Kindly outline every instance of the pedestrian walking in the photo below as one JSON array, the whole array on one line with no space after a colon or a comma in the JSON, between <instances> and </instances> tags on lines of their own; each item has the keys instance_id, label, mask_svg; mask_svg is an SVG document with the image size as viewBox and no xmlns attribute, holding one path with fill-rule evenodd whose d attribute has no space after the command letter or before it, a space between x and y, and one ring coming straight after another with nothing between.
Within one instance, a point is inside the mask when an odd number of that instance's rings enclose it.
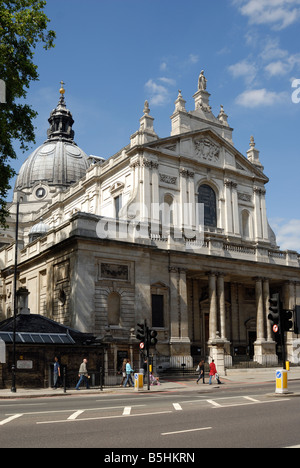
<instances>
[{"instance_id":1,"label":"pedestrian walking","mask_svg":"<svg viewBox=\"0 0 300 468\"><path fill-rule=\"evenodd\" d=\"M131 376L131 372L135 372L134 371L131 367L130 361L131 360L127 359L126 368L126 380L123 386L124 387L126 387L127 383L131 386L133 387L134 385Z\"/></svg>"},{"instance_id":2,"label":"pedestrian walking","mask_svg":"<svg viewBox=\"0 0 300 468\"><path fill-rule=\"evenodd\" d=\"M87 364L88 360L85 358L84 357L83 361L80 366L79 371L79 380L76 386L76 390L79 390L79 387L82 382L83 382L86 384L86 388L89 389L88 373L87 368Z\"/></svg>"},{"instance_id":3,"label":"pedestrian walking","mask_svg":"<svg viewBox=\"0 0 300 468\"><path fill-rule=\"evenodd\" d=\"M203 359L202 361L200 361L198 366L196 370L198 373L199 371L199 376L196 382L198 385L199 380L203 379L203 384L205 384L205 376L204 374L205 370L204 366L205 364Z\"/></svg>"},{"instance_id":4,"label":"pedestrian walking","mask_svg":"<svg viewBox=\"0 0 300 468\"><path fill-rule=\"evenodd\" d=\"M121 370L122 376L122 380L120 386L121 387L122 387L126 378L126 367L127 359L124 359L122 365Z\"/></svg>"},{"instance_id":5,"label":"pedestrian walking","mask_svg":"<svg viewBox=\"0 0 300 468\"><path fill-rule=\"evenodd\" d=\"M215 377L217 381L218 384L222 384L223 383L219 380L219 376L217 372L216 366L214 362L214 360L213 359L210 365L209 380L209 384L210 386L212 382L212 378Z\"/></svg>"},{"instance_id":6,"label":"pedestrian walking","mask_svg":"<svg viewBox=\"0 0 300 468\"><path fill-rule=\"evenodd\" d=\"M57 356L55 356L54 359L54 366L53 383L54 383L53 388L56 389L57 389L60 380L61 374L60 365L59 360Z\"/></svg>"}]
</instances>

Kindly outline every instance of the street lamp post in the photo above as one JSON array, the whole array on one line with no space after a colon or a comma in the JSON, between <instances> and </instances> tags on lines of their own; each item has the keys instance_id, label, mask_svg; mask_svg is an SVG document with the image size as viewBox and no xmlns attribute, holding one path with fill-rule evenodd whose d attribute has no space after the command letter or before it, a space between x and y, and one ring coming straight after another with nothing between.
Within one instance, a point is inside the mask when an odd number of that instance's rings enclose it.
<instances>
[{"instance_id":1,"label":"street lamp post","mask_svg":"<svg viewBox=\"0 0 300 468\"><path fill-rule=\"evenodd\" d=\"M18 196L16 207L16 216L15 239L15 250L14 273L14 282L13 299L14 303L13 312L13 347L12 370L12 381L11 392L16 393L16 327L17 305L17 275L18 253L18 235L19 213L19 206L20 200Z\"/></svg>"}]
</instances>

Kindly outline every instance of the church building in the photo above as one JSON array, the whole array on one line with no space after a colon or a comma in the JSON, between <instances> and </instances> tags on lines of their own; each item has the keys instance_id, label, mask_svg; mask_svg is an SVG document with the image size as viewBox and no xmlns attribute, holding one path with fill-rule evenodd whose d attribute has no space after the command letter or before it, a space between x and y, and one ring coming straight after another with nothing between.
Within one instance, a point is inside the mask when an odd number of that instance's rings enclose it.
<instances>
[{"instance_id":1,"label":"church building","mask_svg":"<svg viewBox=\"0 0 300 468\"><path fill-rule=\"evenodd\" d=\"M108 345L107 366L117 370L121 356L127 356L137 362L139 355L139 342L136 338L136 324L146 319L149 326L157 331L158 344L150 350L157 368L191 366L201 357L209 361L214 359L221 374L238 359L252 360L264 365L276 365L281 351L268 319L270 294L280 293L284 308L291 309L300 304L300 255L294 251L281 251L267 218L266 197L267 176L253 136L246 156L236 149L232 137L233 133L222 105L217 116L212 113L206 81L203 70L199 77L194 96L195 108L189 112L180 90L171 117L171 136L159 138L146 100L139 126L120 151L106 159L87 155L74 141L73 116L66 106L63 84L58 105L50 114L47 140L29 156L23 164L16 180L13 200L9 208L8 229L0 232L0 321L13 315L13 270L15 254L15 230L17 207L19 212L18 275L17 289L23 292L23 303L19 307L19 313L38 314L84 333L91 333ZM287 333L287 357L293 363L300 362L300 342L293 333Z\"/></svg>"}]
</instances>

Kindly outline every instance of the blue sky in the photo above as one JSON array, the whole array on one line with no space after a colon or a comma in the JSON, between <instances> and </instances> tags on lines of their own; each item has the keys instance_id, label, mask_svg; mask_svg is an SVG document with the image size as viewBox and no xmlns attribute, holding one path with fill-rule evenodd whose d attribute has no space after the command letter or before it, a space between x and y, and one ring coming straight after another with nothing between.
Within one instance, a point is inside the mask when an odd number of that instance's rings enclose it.
<instances>
[{"instance_id":1,"label":"blue sky","mask_svg":"<svg viewBox=\"0 0 300 468\"><path fill-rule=\"evenodd\" d=\"M148 99L156 133L161 137L168 137L171 129L170 117L180 88L188 110L194 110L193 95L197 89L197 82L201 69L205 70L213 113L218 116L221 103L229 117L229 123L234 129L233 138L236 148L245 155L249 147L250 135L254 136L266 174L270 179L267 189L267 206L270 223L277 235L277 240L282 249L300 250L299 174L300 164L299 134L300 122L300 78L300 54L299 43L300 21L300 0L84 0L48 0L46 12L51 20L50 27L57 32L56 48L48 52L38 47L35 58L40 77L39 82L32 84L26 100L40 113L36 121L36 147L45 141L50 111L58 104L60 80L65 82L67 107L72 111L74 119L75 141L87 153L107 158L129 143L131 135L138 129L145 99ZM28 155L20 151L18 160L14 165L17 170Z\"/></svg>"}]
</instances>

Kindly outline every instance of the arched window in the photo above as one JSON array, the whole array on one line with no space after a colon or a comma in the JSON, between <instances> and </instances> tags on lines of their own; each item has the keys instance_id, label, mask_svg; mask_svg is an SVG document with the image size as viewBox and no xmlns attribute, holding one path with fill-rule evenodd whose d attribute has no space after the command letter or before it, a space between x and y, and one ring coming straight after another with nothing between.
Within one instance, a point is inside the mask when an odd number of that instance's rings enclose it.
<instances>
[{"instance_id":1,"label":"arched window","mask_svg":"<svg viewBox=\"0 0 300 468\"><path fill-rule=\"evenodd\" d=\"M163 223L168 226L173 226L174 224L173 202L173 200L172 195L166 194L164 198L164 208L163 219Z\"/></svg>"},{"instance_id":2,"label":"arched window","mask_svg":"<svg viewBox=\"0 0 300 468\"><path fill-rule=\"evenodd\" d=\"M202 203L204 206L204 225L211 227L217 227L217 212L216 199L216 195L213 189L208 185L204 184L199 187L198 196L198 203Z\"/></svg>"},{"instance_id":3,"label":"arched window","mask_svg":"<svg viewBox=\"0 0 300 468\"><path fill-rule=\"evenodd\" d=\"M245 238L249 238L250 236L250 216L248 211L247 210L243 210L242 213L242 236Z\"/></svg>"},{"instance_id":4,"label":"arched window","mask_svg":"<svg viewBox=\"0 0 300 468\"><path fill-rule=\"evenodd\" d=\"M108 325L112 325L119 326L120 324L121 301L121 298L119 294L115 292L113 292L109 294L108 299Z\"/></svg>"}]
</instances>

